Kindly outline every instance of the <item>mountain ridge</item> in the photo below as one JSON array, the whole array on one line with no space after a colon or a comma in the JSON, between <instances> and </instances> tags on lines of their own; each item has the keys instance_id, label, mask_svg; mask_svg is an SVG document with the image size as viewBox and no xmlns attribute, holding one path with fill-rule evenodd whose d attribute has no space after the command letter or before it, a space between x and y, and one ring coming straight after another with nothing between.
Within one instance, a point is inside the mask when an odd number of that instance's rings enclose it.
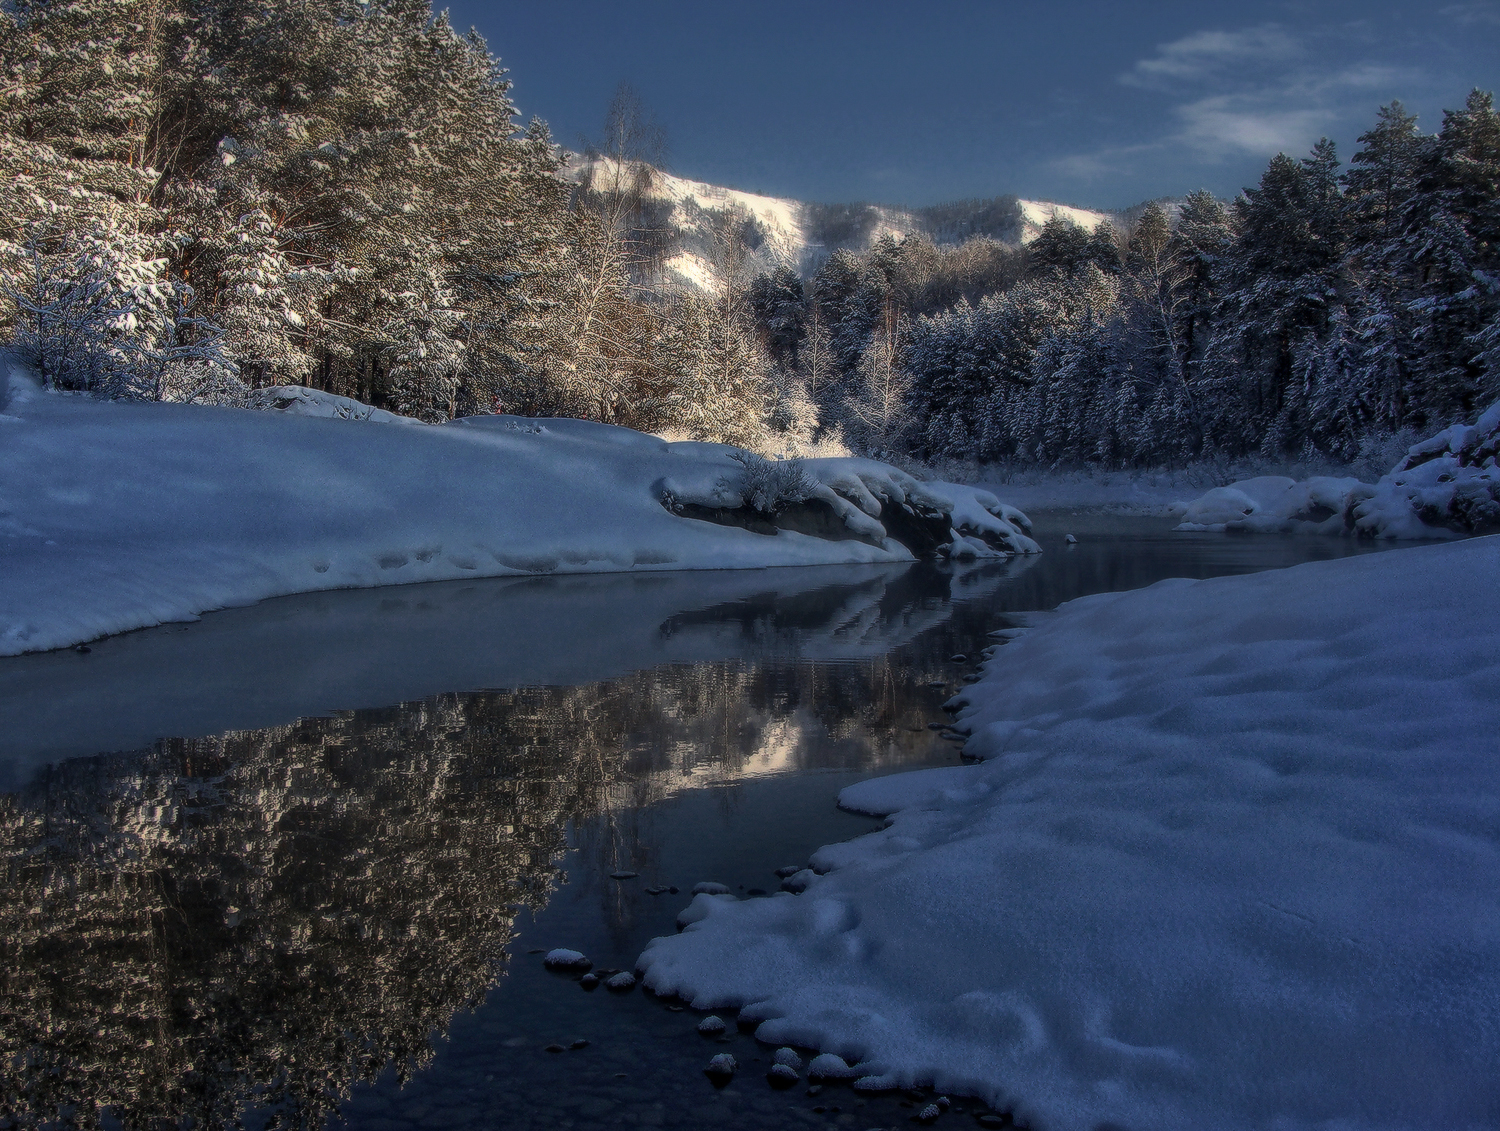
<instances>
[{"instance_id":1,"label":"mountain ridge","mask_svg":"<svg viewBox=\"0 0 1500 1131\"><path fill-rule=\"evenodd\" d=\"M1102 222L1118 223L1119 213L1004 195L914 208L862 203L827 204L758 194L689 179L646 165L650 171L640 205L659 247L662 281L702 292L714 289L713 230L729 209L737 209L745 215L747 251L753 271L790 267L806 279L836 250L863 252L884 236L926 235L939 245L953 245L975 236L987 236L1016 246L1031 242L1050 218L1060 215L1091 231ZM596 182L625 183L612 158L567 153L562 174L576 185L593 172Z\"/></svg>"}]
</instances>

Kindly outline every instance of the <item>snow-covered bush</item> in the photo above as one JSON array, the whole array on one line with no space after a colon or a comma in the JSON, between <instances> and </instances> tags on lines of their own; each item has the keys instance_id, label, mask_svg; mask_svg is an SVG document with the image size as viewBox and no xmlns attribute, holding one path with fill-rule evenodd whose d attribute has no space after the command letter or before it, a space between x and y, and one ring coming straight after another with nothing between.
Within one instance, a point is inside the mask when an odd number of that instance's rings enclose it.
<instances>
[{"instance_id":1,"label":"snow-covered bush","mask_svg":"<svg viewBox=\"0 0 1500 1131\"><path fill-rule=\"evenodd\" d=\"M114 398L241 404L247 392L225 347L223 329L194 313L195 294L185 282L166 278L164 258L147 258L141 241L116 231L99 230L89 234L68 233L56 238L44 232L35 233L26 250L28 277L19 287L7 289L17 309L16 345L36 366L46 387L93 393Z\"/></svg>"},{"instance_id":2,"label":"snow-covered bush","mask_svg":"<svg viewBox=\"0 0 1500 1131\"><path fill-rule=\"evenodd\" d=\"M745 503L760 514L773 515L791 505L804 502L814 494L817 485L806 473L804 462L800 458L770 460L750 452L742 451L731 455L744 469L739 485L740 493Z\"/></svg>"},{"instance_id":3,"label":"snow-covered bush","mask_svg":"<svg viewBox=\"0 0 1500 1131\"><path fill-rule=\"evenodd\" d=\"M245 407L277 411L294 416L388 423L421 424L421 420L383 410L353 399L328 393L298 385L284 385L255 390L247 395Z\"/></svg>"}]
</instances>

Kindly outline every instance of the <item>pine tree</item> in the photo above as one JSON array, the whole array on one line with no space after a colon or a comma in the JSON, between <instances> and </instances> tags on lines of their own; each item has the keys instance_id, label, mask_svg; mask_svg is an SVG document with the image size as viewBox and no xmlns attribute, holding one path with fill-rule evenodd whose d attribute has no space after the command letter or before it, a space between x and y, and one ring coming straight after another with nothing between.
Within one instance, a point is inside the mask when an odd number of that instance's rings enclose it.
<instances>
[{"instance_id":1,"label":"pine tree","mask_svg":"<svg viewBox=\"0 0 1500 1131\"><path fill-rule=\"evenodd\" d=\"M795 372L799 366L799 352L804 333L806 305L803 283L800 276L790 267L781 265L772 272L759 274L750 285L748 301L764 347L775 365L786 372Z\"/></svg>"},{"instance_id":2,"label":"pine tree","mask_svg":"<svg viewBox=\"0 0 1500 1131\"><path fill-rule=\"evenodd\" d=\"M1224 296L1217 313L1218 331L1211 348L1212 393L1220 408L1212 428L1216 442L1232 452L1258 448L1268 455L1301 448L1311 422L1298 409L1303 400L1293 392L1295 358L1325 333L1340 295L1345 245L1334 148L1326 139L1301 163L1283 154L1272 159L1257 188L1247 188L1235 204L1237 238L1223 261Z\"/></svg>"},{"instance_id":3,"label":"pine tree","mask_svg":"<svg viewBox=\"0 0 1500 1131\"><path fill-rule=\"evenodd\" d=\"M1416 348L1409 361L1408 399L1414 408L1412 423L1422 427L1444 424L1468 417L1498 392L1493 368L1486 368L1485 335L1500 310L1492 280L1500 270L1500 117L1489 94L1473 91L1463 110L1446 112L1442 129L1424 157L1414 190L1401 209L1399 247L1393 257L1407 285L1406 312L1411 315L1411 341Z\"/></svg>"},{"instance_id":4,"label":"pine tree","mask_svg":"<svg viewBox=\"0 0 1500 1131\"><path fill-rule=\"evenodd\" d=\"M1032 269L1036 272L1057 271L1065 275L1073 275L1091 260L1095 251L1089 233L1079 225L1060 214L1055 214L1044 223L1040 232L1027 248Z\"/></svg>"}]
</instances>

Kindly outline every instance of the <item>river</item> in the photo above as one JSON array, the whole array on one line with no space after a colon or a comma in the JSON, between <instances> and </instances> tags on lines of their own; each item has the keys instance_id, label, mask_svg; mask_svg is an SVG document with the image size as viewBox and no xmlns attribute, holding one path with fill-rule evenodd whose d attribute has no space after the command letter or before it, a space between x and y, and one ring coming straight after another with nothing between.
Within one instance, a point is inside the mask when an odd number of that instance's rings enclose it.
<instances>
[{"instance_id":1,"label":"river","mask_svg":"<svg viewBox=\"0 0 1500 1131\"><path fill-rule=\"evenodd\" d=\"M650 937L671 931L694 883L714 880L749 899L777 891L776 869L874 824L834 808L838 789L864 776L957 761L959 748L931 727L999 628L1023 626L1066 599L1163 580L1251 572L1372 549L1340 538L1172 534L1162 519L1038 515L1043 555L986 563L505 579L297 596L101 641L89 648L0 660L0 815L8 881L0 901L0 1054L9 1066L0 1097L12 1126L326 1126L392 1131L438 1128L897 1126L930 1097L858 1097L842 1085L773 1091L764 1080L771 1053L746 1033L698 1034L699 1012L642 992L589 991L541 966L545 949L575 947L601 968L627 970ZM701 1068L723 1050L741 1061L735 1082L716 1089Z\"/></svg>"}]
</instances>

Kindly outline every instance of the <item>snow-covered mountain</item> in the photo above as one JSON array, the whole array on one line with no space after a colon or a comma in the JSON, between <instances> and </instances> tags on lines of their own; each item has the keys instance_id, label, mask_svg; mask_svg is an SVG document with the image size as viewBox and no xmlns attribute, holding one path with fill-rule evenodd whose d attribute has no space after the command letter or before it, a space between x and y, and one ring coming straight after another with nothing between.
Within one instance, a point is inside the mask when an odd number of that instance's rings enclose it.
<instances>
[{"instance_id":1,"label":"snow-covered mountain","mask_svg":"<svg viewBox=\"0 0 1500 1131\"><path fill-rule=\"evenodd\" d=\"M1058 214L1090 230L1105 220L1117 220L1113 213L1006 196L909 209L862 203L830 205L760 195L656 171L644 196L649 226L660 234L667 281L703 290L710 289L715 275L710 250L714 226L729 208L740 211L749 221L748 241L755 270L789 265L808 277L835 250L865 251L881 237L923 233L939 244L953 244L977 234L1021 245L1035 238L1047 220ZM608 158L590 158L571 153L564 173L578 182L592 169L596 183L613 183L615 170Z\"/></svg>"}]
</instances>

